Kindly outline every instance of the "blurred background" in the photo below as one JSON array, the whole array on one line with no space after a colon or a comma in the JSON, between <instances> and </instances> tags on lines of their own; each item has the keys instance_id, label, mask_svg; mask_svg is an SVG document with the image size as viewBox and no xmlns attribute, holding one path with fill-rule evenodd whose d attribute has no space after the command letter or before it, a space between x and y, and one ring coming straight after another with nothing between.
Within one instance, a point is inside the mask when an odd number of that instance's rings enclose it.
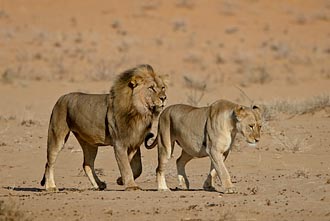
<instances>
[{"instance_id":1,"label":"blurred background","mask_svg":"<svg viewBox=\"0 0 330 221\"><path fill-rule=\"evenodd\" d=\"M150 63L158 73L170 75L171 87L192 88L215 93L220 85L234 85L245 88L256 86L272 85L285 87L330 79L330 1L322 0L281 0L277 1L257 0L232 1L228 0L209 0L205 1L191 0L123 0L119 1L99 0L55 0L0 0L0 75L2 83L28 82L32 81L53 82L71 82L112 81L117 74L124 70L141 63Z\"/></svg>"}]
</instances>

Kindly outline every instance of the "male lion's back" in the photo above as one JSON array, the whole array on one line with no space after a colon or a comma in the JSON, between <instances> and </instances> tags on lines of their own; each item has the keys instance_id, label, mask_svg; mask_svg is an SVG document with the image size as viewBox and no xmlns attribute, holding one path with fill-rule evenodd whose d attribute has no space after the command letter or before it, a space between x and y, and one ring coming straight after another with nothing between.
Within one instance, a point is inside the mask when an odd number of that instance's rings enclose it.
<instances>
[{"instance_id":1,"label":"male lion's back","mask_svg":"<svg viewBox=\"0 0 330 221\"><path fill-rule=\"evenodd\" d=\"M75 92L73 93L65 94L59 98L53 109L50 127L58 127L65 122L69 129L82 138L87 141L94 144L104 144L109 132L107 128L107 113L109 106L109 94L88 94Z\"/></svg>"}]
</instances>

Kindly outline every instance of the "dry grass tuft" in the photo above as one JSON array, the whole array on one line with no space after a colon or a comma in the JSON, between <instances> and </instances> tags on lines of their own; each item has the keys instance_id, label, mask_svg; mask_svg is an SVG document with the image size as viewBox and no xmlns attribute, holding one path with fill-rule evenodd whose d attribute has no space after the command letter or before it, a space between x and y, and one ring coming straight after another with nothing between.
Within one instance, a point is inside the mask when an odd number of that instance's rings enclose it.
<instances>
[{"instance_id":1,"label":"dry grass tuft","mask_svg":"<svg viewBox=\"0 0 330 221\"><path fill-rule=\"evenodd\" d=\"M30 218L23 212L18 209L18 206L13 203L6 203L2 200L0 200L0 220L3 221L12 221L17 220L24 221L28 221L33 220Z\"/></svg>"},{"instance_id":2,"label":"dry grass tuft","mask_svg":"<svg viewBox=\"0 0 330 221\"><path fill-rule=\"evenodd\" d=\"M311 149L311 145L307 142L306 138L304 135L298 134L294 136L290 136L285 133L286 132L276 130L275 128L271 127L268 123L264 123L263 126L263 131L271 136L276 151L293 152L291 153L302 152L307 151Z\"/></svg>"},{"instance_id":3,"label":"dry grass tuft","mask_svg":"<svg viewBox=\"0 0 330 221\"><path fill-rule=\"evenodd\" d=\"M310 113L330 107L330 94L323 94L321 95L316 96L301 101L287 100L277 100L263 105L264 107L264 113L263 113L265 120L272 120L277 119L278 114L282 113L283 114L287 114L292 116L305 114Z\"/></svg>"}]
</instances>

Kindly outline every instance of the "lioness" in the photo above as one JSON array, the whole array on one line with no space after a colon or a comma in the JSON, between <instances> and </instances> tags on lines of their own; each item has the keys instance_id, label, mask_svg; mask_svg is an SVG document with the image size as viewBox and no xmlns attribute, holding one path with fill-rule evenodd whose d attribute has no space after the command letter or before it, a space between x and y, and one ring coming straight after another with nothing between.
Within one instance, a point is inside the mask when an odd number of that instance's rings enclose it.
<instances>
[{"instance_id":1,"label":"lioness","mask_svg":"<svg viewBox=\"0 0 330 221\"><path fill-rule=\"evenodd\" d=\"M156 170L158 186L158 190L169 190L165 180L164 169L165 165L172 155L175 142L183 149L181 155L176 161L179 183L180 187L189 189L189 183L185 171L185 166L191 159L209 156L211 160L211 167L210 172L203 186L204 190L215 190L214 179L216 173L220 178L226 193L234 193L235 189L231 181L230 176L224 163L230 151L237 132L241 133L249 144L256 144L260 138L261 120L260 107L254 106L251 108L242 106L225 100L219 100L207 107L203 107L199 108L187 105L179 104L167 107L161 114L159 118L158 131L157 137L150 146L146 143L154 135L149 133L145 140L145 146L149 149L153 148L158 143L158 166Z\"/></svg>"},{"instance_id":2,"label":"lioness","mask_svg":"<svg viewBox=\"0 0 330 221\"><path fill-rule=\"evenodd\" d=\"M126 190L131 190L139 189L134 180L141 175L142 169L140 147L144 139L151 128L153 119L158 115L164 106L166 101L166 86L164 82L163 76L156 75L153 69L150 65L139 65L120 74L114 83L109 94L93 94L73 93L67 94L59 98L53 109L50 120L48 133L47 152L47 161L44 176L41 182L42 186L46 185L46 190L51 191L57 191L54 179L54 165L59 152L63 147L69 136L70 132L74 134L82 148L84 157L83 168L90 181L95 189L102 190L106 188L106 184L99 179L96 174L94 168L94 163L99 146L110 145L114 147L115 156L117 161L121 176L116 183L125 185Z\"/></svg>"}]
</instances>

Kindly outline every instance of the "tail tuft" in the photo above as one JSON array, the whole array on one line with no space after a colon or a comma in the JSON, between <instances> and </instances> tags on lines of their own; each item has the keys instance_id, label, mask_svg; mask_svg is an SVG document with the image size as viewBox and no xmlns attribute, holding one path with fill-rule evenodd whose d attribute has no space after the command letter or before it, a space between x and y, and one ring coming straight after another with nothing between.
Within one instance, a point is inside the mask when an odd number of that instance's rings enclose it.
<instances>
[{"instance_id":1,"label":"tail tuft","mask_svg":"<svg viewBox=\"0 0 330 221\"><path fill-rule=\"evenodd\" d=\"M42 187L43 186L45 185L45 181L46 181L45 175L44 175L40 183Z\"/></svg>"},{"instance_id":2,"label":"tail tuft","mask_svg":"<svg viewBox=\"0 0 330 221\"><path fill-rule=\"evenodd\" d=\"M147 149L151 149L155 147L156 142L156 138L151 145L148 145L148 141L155 136L154 135L154 134L150 132L146 135L144 142L144 144Z\"/></svg>"}]
</instances>

